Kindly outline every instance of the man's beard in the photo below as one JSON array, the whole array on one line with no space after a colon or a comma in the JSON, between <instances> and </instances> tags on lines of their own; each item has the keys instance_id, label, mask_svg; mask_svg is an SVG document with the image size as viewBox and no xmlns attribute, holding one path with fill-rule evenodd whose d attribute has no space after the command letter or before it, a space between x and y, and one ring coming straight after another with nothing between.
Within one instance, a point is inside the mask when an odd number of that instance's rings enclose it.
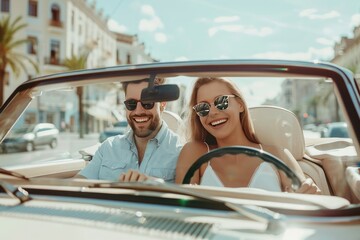
<instances>
[{"instance_id":1,"label":"man's beard","mask_svg":"<svg viewBox=\"0 0 360 240\"><path fill-rule=\"evenodd\" d=\"M140 138L145 138L150 136L158 127L160 123L160 119L158 115L154 116L155 115L150 115L142 114L140 115L130 115L127 119L129 124L133 131L135 135L136 136ZM151 122L149 126L145 128L141 128L141 129L136 127L134 122L133 117L149 117Z\"/></svg>"}]
</instances>

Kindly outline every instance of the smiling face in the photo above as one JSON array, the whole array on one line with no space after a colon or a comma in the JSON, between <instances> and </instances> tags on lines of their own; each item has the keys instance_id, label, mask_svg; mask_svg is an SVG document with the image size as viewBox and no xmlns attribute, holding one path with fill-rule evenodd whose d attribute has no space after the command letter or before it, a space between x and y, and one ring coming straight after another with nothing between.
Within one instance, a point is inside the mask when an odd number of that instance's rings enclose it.
<instances>
[{"instance_id":1,"label":"smiling face","mask_svg":"<svg viewBox=\"0 0 360 240\"><path fill-rule=\"evenodd\" d=\"M199 117L202 124L204 128L218 140L227 138L233 134L238 132L242 132L240 121L240 115L239 113L244 111L243 105L238 102L236 97L229 97L229 103L226 109L220 110L214 106L214 100L218 97L224 95L231 95L233 94L230 90L224 83L220 82L212 82L201 86L198 90L197 99L197 103L204 102L211 103L210 111L207 116Z\"/></svg>"},{"instance_id":2,"label":"smiling face","mask_svg":"<svg viewBox=\"0 0 360 240\"><path fill-rule=\"evenodd\" d=\"M130 126L133 130L135 135L140 138L153 138L157 133L160 128L161 124L160 115L160 110L159 103L155 103L153 109L146 109L142 106L141 102L137 102L136 108L132 111L126 110L126 114L128 122ZM136 100L140 100L141 96L141 91L148 86L148 82L141 82L135 84L131 83L127 86L126 95L126 100L132 99Z\"/></svg>"}]
</instances>

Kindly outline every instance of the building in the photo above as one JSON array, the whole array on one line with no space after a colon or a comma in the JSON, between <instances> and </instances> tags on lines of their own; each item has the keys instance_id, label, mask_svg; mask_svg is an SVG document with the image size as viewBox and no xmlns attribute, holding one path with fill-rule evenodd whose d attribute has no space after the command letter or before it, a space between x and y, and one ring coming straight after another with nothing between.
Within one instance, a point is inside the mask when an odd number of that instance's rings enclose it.
<instances>
[{"instance_id":1,"label":"building","mask_svg":"<svg viewBox=\"0 0 360 240\"><path fill-rule=\"evenodd\" d=\"M313 123L318 124L331 122L331 121L339 116L335 116L336 100L331 87L324 79L320 79L317 81L310 81L306 79L285 79L281 85L281 94L277 97L276 102L278 105L290 110L297 116L302 126L303 125Z\"/></svg>"},{"instance_id":2,"label":"building","mask_svg":"<svg viewBox=\"0 0 360 240\"><path fill-rule=\"evenodd\" d=\"M282 84L281 94L275 99L266 103L267 104L275 103L286 108L292 105L297 107L295 109L291 109L298 117L298 118L303 125L311 123L319 124L340 121L344 121L344 116L341 115L340 107L334 94L330 83L326 81L319 81L319 83L315 83L300 79L293 80L285 80ZM353 38L342 37L340 41L335 44L334 49L334 57L331 62L349 69L353 72L359 84L360 84L360 26L356 26L353 31ZM305 91L309 97L305 99L303 98ZM296 87L297 91L293 91Z\"/></svg>"},{"instance_id":3,"label":"building","mask_svg":"<svg viewBox=\"0 0 360 240\"><path fill-rule=\"evenodd\" d=\"M39 75L47 75L68 70L64 65L64 60L73 56L78 56L84 53L88 53L87 68L105 67L121 64L130 64L154 62L150 55L145 53L145 47L143 43L138 43L137 35L130 35L115 33L109 30L107 26L107 18L101 10L96 9L96 1L78 0L0 0L0 17L9 15L13 19L20 16L27 27L21 31L17 37L21 39L29 39L29 43L19 48L19 52L28 56L38 63L40 71ZM48 106L45 96L40 97L36 108L29 108L25 114L23 121L31 122L52 122L59 127L66 123L74 131L78 131L78 96L75 91L69 97L73 98L75 109L70 111L68 107L62 105L60 100L58 106ZM102 116L96 107L103 109L108 97L104 96L99 100L98 95L106 94L109 89L88 89L83 89L86 124L87 131L101 131L108 123L108 117ZM36 77L35 70L29 65L29 72L27 76L23 71L17 79L8 67L8 83L5 87L5 99L9 96L19 84L30 78ZM91 92L96 92L97 99ZM60 95L51 97L61 97Z\"/></svg>"},{"instance_id":4,"label":"building","mask_svg":"<svg viewBox=\"0 0 360 240\"><path fill-rule=\"evenodd\" d=\"M353 38L343 37L342 37L340 41L335 44L334 49L334 58L330 61L338 65L345 67L349 69L354 73L356 78L359 83L360 80L360 25L356 26L353 30Z\"/></svg>"},{"instance_id":5,"label":"building","mask_svg":"<svg viewBox=\"0 0 360 240\"><path fill-rule=\"evenodd\" d=\"M137 35L129 35L121 33L115 33L117 47L116 48L116 64L119 65L128 64L132 64L136 63L139 64L153 62L155 61L150 55L145 53L145 47L144 43L140 43L139 44Z\"/></svg>"}]
</instances>

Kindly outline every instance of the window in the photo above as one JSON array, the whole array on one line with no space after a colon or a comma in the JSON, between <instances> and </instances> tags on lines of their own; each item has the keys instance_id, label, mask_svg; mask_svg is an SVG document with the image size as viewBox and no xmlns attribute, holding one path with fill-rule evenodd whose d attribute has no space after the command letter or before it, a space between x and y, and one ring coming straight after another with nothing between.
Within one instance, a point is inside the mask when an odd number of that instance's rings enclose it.
<instances>
[{"instance_id":1,"label":"window","mask_svg":"<svg viewBox=\"0 0 360 240\"><path fill-rule=\"evenodd\" d=\"M10 0L1 0L1 7L0 5L1 9L1 12L10 12Z\"/></svg>"},{"instance_id":2,"label":"window","mask_svg":"<svg viewBox=\"0 0 360 240\"><path fill-rule=\"evenodd\" d=\"M131 56L128 52L127 57L127 64L131 64Z\"/></svg>"},{"instance_id":3,"label":"window","mask_svg":"<svg viewBox=\"0 0 360 240\"><path fill-rule=\"evenodd\" d=\"M71 43L71 56L74 56L74 43Z\"/></svg>"},{"instance_id":4,"label":"window","mask_svg":"<svg viewBox=\"0 0 360 240\"><path fill-rule=\"evenodd\" d=\"M28 11L28 15L30 16L37 17L37 13L38 2L34 0L29 0Z\"/></svg>"},{"instance_id":5,"label":"window","mask_svg":"<svg viewBox=\"0 0 360 240\"><path fill-rule=\"evenodd\" d=\"M50 62L51 64L55 64L56 65L60 63L59 55L60 51L60 42L57 40L51 40L50 58Z\"/></svg>"},{"instance_id":6,"label":"window","mask_svg":"<svg viewBox=\"0 0 360 240\"><path fill-rule=\"evenodd\" d=\"M75 18L75 14L73 10L71 13L71 28L73 32L74 30L75 19L73 18Z\"/></svg>"},{"instance_id":7,"label":"window","mask_svg":"<svg viewBox=\"0 0 360 240\"><path fill-rule=\"evenodd\" d=\"M53 4L51 7L51 20L55 22L60 22L60 8L57 4Z\"/></svg>"},{"instance_id":8,"label":"window","mask_svg":"<svg viewBox=\"0 0 360 240\"><path fill-rule=\"evenodd\" d=\"M31 54L37 54L37 47L38 45L37 38L32 36L29 36L28 39L28 53Z\"/></svg>"},{"instance_id":9,"label":"window","mask_svg":"<svg viewBox=\"0 0 360 240\"><path fill-rule=\"evenodd\" d=\"M120 52L118 48L116 51L116 56L117 64L120 64L121 63L120 56Z\"/></svg>"},{"instance_id":10,"label":"window","mask_svg":"<svg viewBox=\"0 0 360 240\"><path fill-rule=\"evenodd\" d=\"M60 18L61 18L60 13L60 8L58 4L52 4L51 7L51 14L50 25L53 26L58 27L62 27L62 24Z\"/></svg>"},{"instance_id":11,"label":"window","mask_svg":"<svg viewBox=\"0 0 360 240\"><path fill-rule=\"evenodd\" d=\"M83 18L79 17L79 29L78 27L79 31L79 35L83 34L82 33L82 19Z\"/></svg>"}]
</instances>

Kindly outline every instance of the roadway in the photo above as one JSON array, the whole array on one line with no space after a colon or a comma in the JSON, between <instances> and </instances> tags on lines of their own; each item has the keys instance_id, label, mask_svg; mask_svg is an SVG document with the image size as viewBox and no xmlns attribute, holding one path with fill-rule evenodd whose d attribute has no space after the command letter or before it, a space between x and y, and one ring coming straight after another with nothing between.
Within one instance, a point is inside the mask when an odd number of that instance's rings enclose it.
<instances>
[{"instance_id":1,"label":"roadway","mask_svg":"<svg viewBox=\"0 0 360 240\"><path fill-rule=\"evenodd\" d=\"M49 146L40 146L36 148L33 152L19 151L13 150L7 153L0 153L0 166L3 167L18 164L33 162L38 162L46 160L57 159L62 159L67 158L73 156L79 156L78 151L83 148L91 146L99 142L98 141L99 133L85 135L83 139L80 139L78 133L60 133L58 139L58 146L52 150Z\"/></svg>"}]
</instances>

